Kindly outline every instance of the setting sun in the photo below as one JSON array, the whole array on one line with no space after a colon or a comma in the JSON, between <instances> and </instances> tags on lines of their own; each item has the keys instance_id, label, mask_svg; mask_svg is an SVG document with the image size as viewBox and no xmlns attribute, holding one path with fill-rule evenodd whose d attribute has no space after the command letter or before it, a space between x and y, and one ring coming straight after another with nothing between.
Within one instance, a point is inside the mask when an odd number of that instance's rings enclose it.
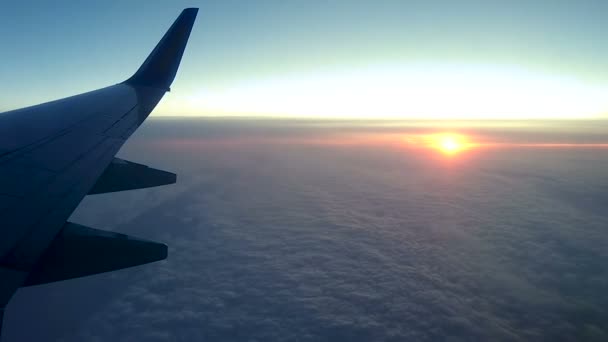
<instances>
[{"instance_id":1,"label":"setting sun","mask_svg":"<svg viewBox=\"0 0 608 342\"><path fill-rule=\"evenodd\" d=\"M439 145L441 151L447 154L452 154L456 153L461 150L463 146L462 145L455 136L447 135L442 137L441 138Z\"/></svg>"},{"instance_id":2,"label":"setting sun","mask_svg":"<svg viewBox=\"0 0 608 342\"><path fill-rule=\"evenodd\" d=\"M414 148L424 148L437 150L446 155L454 155L479 145L473 142L470 137L462 134L454 133L431 133L429 134L410 134L403 137L403 141L405 145Z\"/></svg>"},{"instance_id":3,"label":"setting sun","mask_svg":"<svg viewBox=\"0 0 608 342\"><path fill-rule=\"evenodd\" d=\"M464 150L469 148L473 145L466 136L460 134L448 133L442 133L438 134L432 134L428 136L428 142L430 147L437 149L443 153L447 155L453 155L463 151Z\"/></svg>"}]
</instances>

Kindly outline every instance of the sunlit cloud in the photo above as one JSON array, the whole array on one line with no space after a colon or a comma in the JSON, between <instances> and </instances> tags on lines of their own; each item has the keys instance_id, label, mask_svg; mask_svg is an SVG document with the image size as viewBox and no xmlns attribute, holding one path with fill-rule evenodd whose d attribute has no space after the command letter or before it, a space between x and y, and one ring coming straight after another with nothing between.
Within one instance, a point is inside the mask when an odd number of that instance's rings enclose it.
<instances>
[{"instance_id":1,"label":"sunlit cloud","mask_svg":"<svg viewBox=\"0 0 608 342\"><path fill-rule=\"evenodd\" d=\"M192 91L187 97L169 96L162 104L158 112L178 115L308 117L326 118L441 119L445 120L464 119L535 119L594 118L608 112L608 84L591 83L571 77L534 72L523 68L496 66L439 64L426 63L403 66L397 65L386 65L350 70L290 74L225 86L221 88Z\"/></svg>"}]
</instances>

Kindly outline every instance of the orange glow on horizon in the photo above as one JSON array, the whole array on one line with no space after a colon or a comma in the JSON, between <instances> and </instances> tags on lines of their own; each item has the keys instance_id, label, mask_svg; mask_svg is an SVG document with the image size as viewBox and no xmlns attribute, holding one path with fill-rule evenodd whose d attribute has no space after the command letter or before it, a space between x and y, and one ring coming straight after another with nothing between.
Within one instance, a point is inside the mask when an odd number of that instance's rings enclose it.
<instances>
[{"instance_id":1,"label":"orange glow on horizon","mask_svg":"<svg viewBox=\"0 0 608 342\"><path fill-rule=\"evenodd\" d=\"M306 135L296 137L288 136L255 136L212 138L184 139L174 139L158 142L161 146L178 145L182 148L189 146L195 148L216 148L254 146L279 146L290 145L299 146L356 147L395 147L400 149L404 148L416 153L421 152L438 154L451 158L456 158L478 150L493 151L513 149L601 149L608 150L608 142L585 143L569 142L522 142L499 140L494 140L487 136L470 134L447 132L439 133L349 133Z\"/></svg>"},{"instance_id":2,"label":"orange glow on horizon","mask_svg":"<svg viewBox=\"0 0 608 342\"><path fill-rule=\"evenodd\" d=\"M515 149L519 148L528 149L608 149L608 143L601 142L595 143L555 142L507 142L503 141L497 142L490 140L486 137L475 136L458 133L445 132L445 133L409 134L401 137L401 141L406 147L418 149L430 149L435 150L446 156L453 157L473 149Z\"/></svg>"},{"instance_id":3,"label":"orange glow on horizon","mask_svg":"<svg viewBox=\"0 0 608 342\"><path fill-rule=\"evenodd\" d=\"M462 134L452 133L432 133L430 134L423 134L409 135L404 138L406 145L410 147L418 147L434 149L446 155L453 156L478 145L472 142L470 137Z\"/></svg>"}]
</instances>

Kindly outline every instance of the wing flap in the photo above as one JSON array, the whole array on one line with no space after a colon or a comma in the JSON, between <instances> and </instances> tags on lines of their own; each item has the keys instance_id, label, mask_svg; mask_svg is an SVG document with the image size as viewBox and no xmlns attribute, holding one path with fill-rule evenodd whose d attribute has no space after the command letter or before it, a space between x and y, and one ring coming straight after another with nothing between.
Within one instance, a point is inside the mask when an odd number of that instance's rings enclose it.
<instances>
[{"instance_id":1,"label":"wing flap","mask_svg":"<svg viewBox=\"0 0 608 342\"><path fill-rule=\"evenodd\" d=\"M43 284L86 276L140 265L166 259L167 255L167 245L160 243L139 239L123 234L100 230L68 222L40 260L35 266L22 286L30 286Z\"/></svg>"},{"instance_id":2,"label":"wing flap","mask_svg":"<svg viewBox=\"0 0 608 342\"><path fill-rule=\"evenodd\" d=\"M172 184L176 183L177 174L148 167L148 166L131 162L117 158L114 158L113 162L108 166L102 175L98 178L97 182L89 192L89 195L146 188Z\"/></svg>"}]
</instances>

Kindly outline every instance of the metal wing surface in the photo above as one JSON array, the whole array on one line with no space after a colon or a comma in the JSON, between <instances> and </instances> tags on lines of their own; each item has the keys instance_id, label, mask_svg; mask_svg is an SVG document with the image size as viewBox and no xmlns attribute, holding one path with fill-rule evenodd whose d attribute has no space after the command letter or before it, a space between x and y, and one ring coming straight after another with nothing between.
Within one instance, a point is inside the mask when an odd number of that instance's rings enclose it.
<instances>
[{"instance_id":1,"label":"metal wing surface","mask_svg":"<svg viewBox=\"0 0 608 342\"><path fill-rule=\"evenodd\" d=\"M5 306L19 287L41 284L124 268L166 258L168 248L163 244L103 231L68 222L68 218L87 194L101 193L142 188L174 183L176 179L175 174L115 158L116 154L129 137L148 116L170 87L178 68L198 10L191 7L183 11L136 73L125 82L90 92L63 99L0 114L0 320Z\"/></svg>"}]
</instances>

